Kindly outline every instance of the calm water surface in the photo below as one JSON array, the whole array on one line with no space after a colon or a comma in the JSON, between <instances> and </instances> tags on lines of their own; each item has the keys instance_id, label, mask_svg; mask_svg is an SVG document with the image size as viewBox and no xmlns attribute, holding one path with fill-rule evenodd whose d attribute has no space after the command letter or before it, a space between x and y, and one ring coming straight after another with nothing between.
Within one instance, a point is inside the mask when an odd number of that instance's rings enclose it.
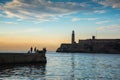
<instances>
[{"instance_id":1,"label":"calm water surface","mask_svg":"<svg viewBox=\"0 0 120 80\"><path fill-rule=\"evenodd\" d=\"M0 65L0 80L120 80L120 54L95 54L77 53L73 54L61 53L51 52L47 52L46 57L47 55L47 63L45 64L32 64L20 65L8 66Z\"/></svg>"}]
</instances>

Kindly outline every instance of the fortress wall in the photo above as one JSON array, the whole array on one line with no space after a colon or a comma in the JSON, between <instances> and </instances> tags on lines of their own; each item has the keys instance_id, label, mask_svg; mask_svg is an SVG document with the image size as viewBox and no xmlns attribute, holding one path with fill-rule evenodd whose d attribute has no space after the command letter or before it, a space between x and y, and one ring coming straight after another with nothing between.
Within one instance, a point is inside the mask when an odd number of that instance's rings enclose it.
<instances>
[{"instance_id":1,"label":"fortress wall","mask_svg":"<svg viewBox=\"0 0 120 80\"><path fill-rule=\"evenodd\" d=\"M71 42L73 43L69 44L64 43L66 44L61 44L61 45L57 50L57 52L81 52L96 53L120 53L120 39L95 39L95 36L92 36L92 39L81 40L80 39L78 43L74 43L74 39L75 33L73 36L72 34L72 38Z\"/></svg>"},{"instance_id":2,"label":"fortress wall","mask_svg":"<svg viewBox=\"0 0 120 80\"><path fill-rule=\"evenodd\" d=\"M98 44L101 43L99 44L112 43L116 43L120 42L120 40L116 39L99 39L91 40L93 39L89 39L85 40L79 40L79 44L85 44L98 43Z\"/></svg>"}]
</instances>

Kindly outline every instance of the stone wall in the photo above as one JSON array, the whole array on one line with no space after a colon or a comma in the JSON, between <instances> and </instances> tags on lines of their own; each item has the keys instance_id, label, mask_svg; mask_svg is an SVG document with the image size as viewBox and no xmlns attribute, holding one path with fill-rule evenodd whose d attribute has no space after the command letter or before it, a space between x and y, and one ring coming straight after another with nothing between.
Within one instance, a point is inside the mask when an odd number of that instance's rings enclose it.
<instances>
[{"instance_id":1,"label":"stone wall","mask_svg":"<svg viewBox=\"0 0 120 80\"><path fill-rule=\"evenodd\" d=\"M39 62L46 62L46 60L45 53L36 53L32 54L31 52L31 54L25 53L0 53L0 64L5 63L29 63L34 62L32 63Z\"/></svg>"},{"instance_id":2,"label":"stone wall","mask_svg":"<svg viewBox=\"0 0 120 80\"><path fill-rule=\"evenodd\" d=\"M79 43L73 44L63 44L60 46L61 47L57 49L57 52L81 52L96 53L120 53L120 39L93 39L95 40L91 39L86 39L88 40L80 40Z\"/></svg>"}]
</instances>

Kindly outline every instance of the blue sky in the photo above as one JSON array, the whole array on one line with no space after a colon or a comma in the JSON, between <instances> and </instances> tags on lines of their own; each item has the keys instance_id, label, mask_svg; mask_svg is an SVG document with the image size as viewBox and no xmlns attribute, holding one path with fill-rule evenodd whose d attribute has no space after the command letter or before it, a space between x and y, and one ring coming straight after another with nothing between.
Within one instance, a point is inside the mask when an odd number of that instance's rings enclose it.
<instances>
[{"instance_id":1,"label":"blue sky","mask_svg":"<svg viewBox=\"0 0 120 80\"><path fill-rule=\"evenodd\" d=\"M1 50L5 50L8 48L3 48L3 44L6 47L8 43L9 44L14 44L14 46L22 46L22 44L30 44L26 46L26 48L30 45L36 45L37 43L41 44L40 49L42 45L46 46L50 50L55 50L58 46L59 48L60 43L64 42L69 43L71 38L71 34L72 30L75 30L76 36L76 42L80 39L86 39L91 38L92 35L96 35L98 39L99 38L111 38L113 39L120 38L120 0L0 0L0 38L1 38L0 42L3 43L2 47L1 49Z\"/></svg>"}]
</instances>

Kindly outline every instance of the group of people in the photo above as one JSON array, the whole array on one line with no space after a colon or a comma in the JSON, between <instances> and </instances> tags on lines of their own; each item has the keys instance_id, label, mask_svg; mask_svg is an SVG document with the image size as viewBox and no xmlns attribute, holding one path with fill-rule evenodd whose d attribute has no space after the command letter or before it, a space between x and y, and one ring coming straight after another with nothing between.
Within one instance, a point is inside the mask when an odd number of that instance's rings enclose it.
<instances>
[{"instance_id":1,"label":"group of people","mask_svg":"<svg viewBox=\"0 0 120 80\"><path fill-rule=\"evenodd\" d=\"M33 48L32 46L28 52L29 53L35 53L46 52L46 48L42 48L44 49L42 51L38 50L35 46L34 51Z\"/></svg>"},{"instance_id":2,"label":"group of people","mask_svg":"<svg viewBox=\"0 0 120 80\"><path fill-rule=\"evenodd\" d=\"M36 53L37 49L35 46L34 51L32 46L28 52L29 53L34 53L32 52Z\"/></svg>"}]
</instances>

